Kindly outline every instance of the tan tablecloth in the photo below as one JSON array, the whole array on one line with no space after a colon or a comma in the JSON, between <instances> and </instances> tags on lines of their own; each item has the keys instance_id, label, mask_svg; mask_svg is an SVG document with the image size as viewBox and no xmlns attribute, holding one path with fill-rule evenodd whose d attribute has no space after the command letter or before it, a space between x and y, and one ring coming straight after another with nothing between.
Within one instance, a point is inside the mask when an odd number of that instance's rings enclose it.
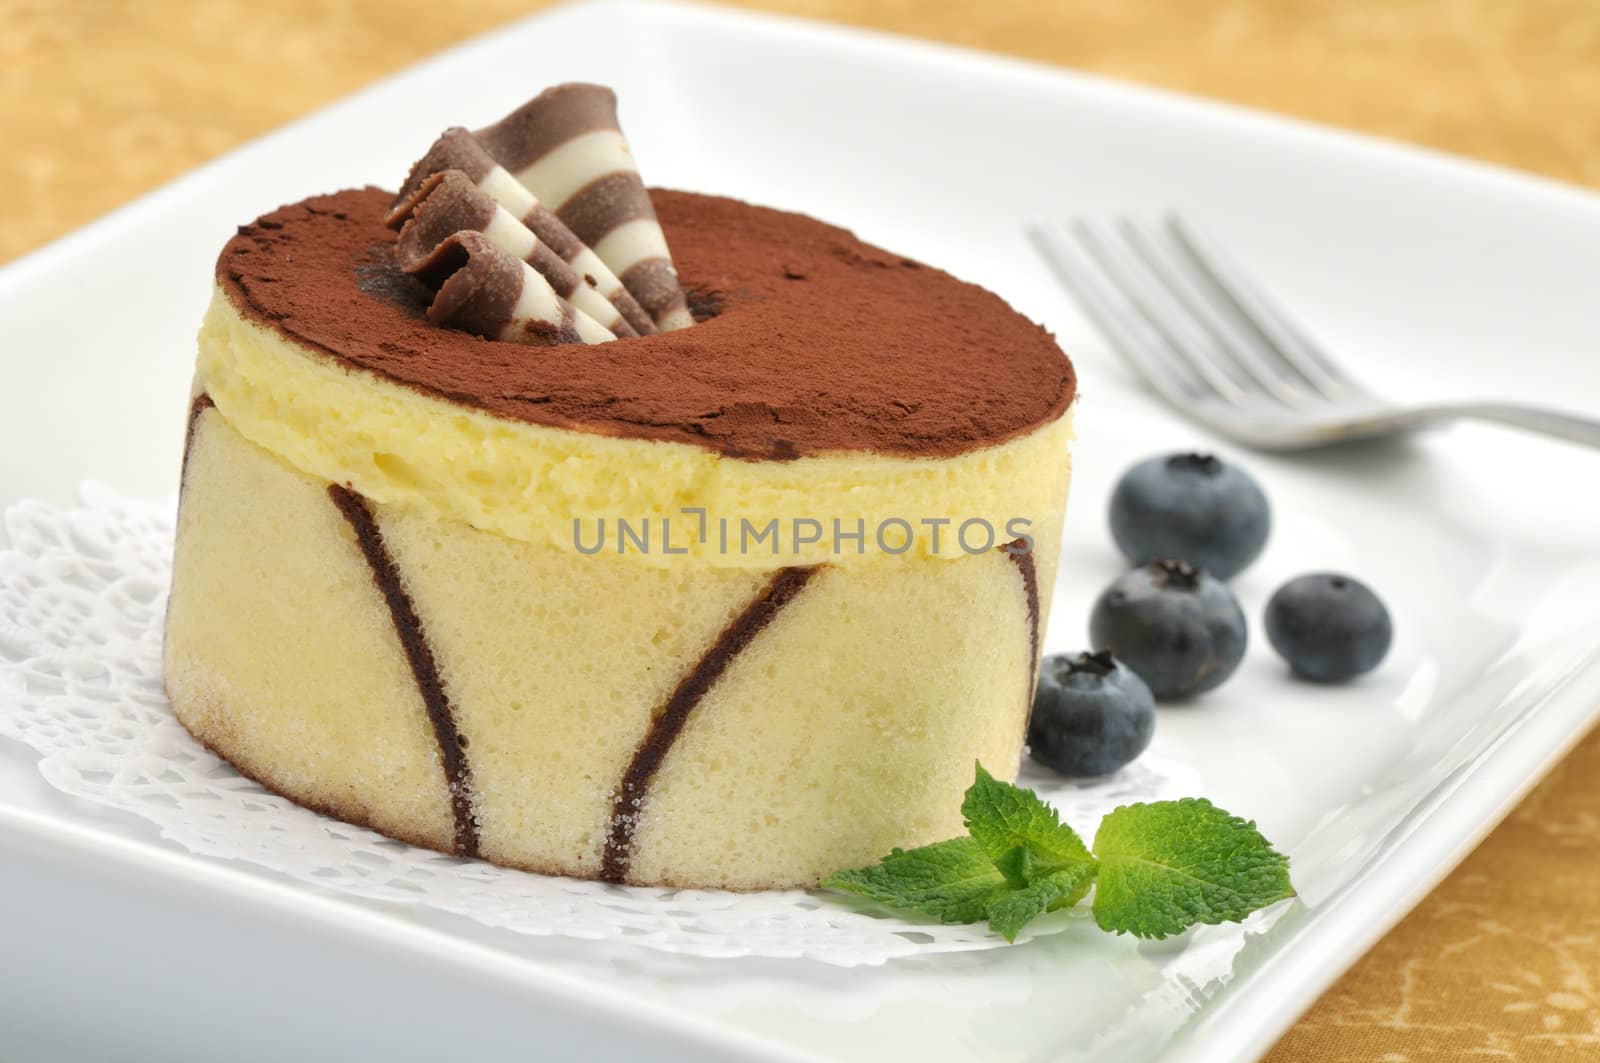
<instances>
[{"instance_id":1,"label":"tan tablecloth","mask_svg":"<svg viewBox=\"0 0 1600 1063\"><path fill-rule=\"evenodd\" d=\"M856 0L752 0L751 5L985 47L1315 118L1600 186L1600 0ZM5 192L0 261L16 256L239 143L469 35L539 6L523 0L484 0L460 5L428 0L117 2L111 0L41 3L0 0L0 186ZM1590 736L1449 879L1323 998L1273 1052L1272 1061L1600 1060L1600 745L1599 733Z\"/></svg>"}]
</instances>

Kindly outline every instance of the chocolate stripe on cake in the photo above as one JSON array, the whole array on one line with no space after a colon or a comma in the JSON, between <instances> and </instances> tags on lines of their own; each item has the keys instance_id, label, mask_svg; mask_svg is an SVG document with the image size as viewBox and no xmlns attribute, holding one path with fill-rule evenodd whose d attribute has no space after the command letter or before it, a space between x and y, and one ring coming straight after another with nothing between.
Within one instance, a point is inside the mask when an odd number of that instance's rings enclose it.
<instances>
[{"instance_id":1,"label":"chocolate stripe on cake","mask_svg":"<svg viewBox=\"0 0 1600 1063\"><path fill-rule=\"evenodd\" d=\"M617 120L615 94L604 86L572 83L552 87L493 125L474 134L485 149L527 187L609 266L662 330L684 328L693 324L653 207Z\"/></svg>"},{"instance_id":2,"label":"chocolate stripe on cake","mask_svg":"<svg viewBox=\"0 0 1600 1063\"><path fill-rule=\"evenodd\" d=\"M450 235L426 255L412 260L406 271L438 282L438 290L426 314L435 323L453 325L489 339L535 345L606 342L615 338L614 334L560 296L540 273L478 232L464 230Z\"/></svg>"},{"instance_id":3,"label":"chocolate stripe on cake","mask_svg":"<svg viewBox=\"0 0 1600 1063\"><path fill-rule=\"evenodd\" d=\"M192 399L187 418L183 449L180 464L179 522L180 526L186 491L188 465L200 422L206 411L214 409L214 402L208 393L202 391ZM170 628L170 620L174 595L169 593L165 614Z\"/></svg>"},{"instance_id":4,"label":"chocolate stripe on cake","mask_svg":"<svg viewBox=\"0 0 1600 1063\"><path fill-rule=\"evenodd\" d=\"M412 168L385 221L391 228L400 229L429 191L429 179L448 170L460 171L483 192L521 223L589 285L614 306L637 335L649 335L658 331L652 320L610 268L552 212L540 203L536 196L499 164L466 129L454 126L444 132Z\"/></svg>"},{"instance_id":5,"label":"chocolate stripe on cake","mask_svg":"<svg viewBox=\"0 0 1600 1063\"><path fill-rule=\"evenodd\" d=\"M471 771L464 748L466 740L460 735L435 660L418 615L364 497L340 484L329 484L328 495L352 528L375 582L388 607L395 631L405 654L436 737L450 797L454 828L454 850L457 855L476 857L479 851L478 827L472 811Z\"/></svg>"},{"instance_id":6,"label":"chocolate stripe on cake","mask_svg":"<svg viewBox=\"0 0 1600 1063\"><path fill-rule=\"evenodd\" d=\"M774 573L767 586L733 619L676 687L637 748L614 797L609 828L602 857L601 879L612 882L624 882L632 856L632 842L653 780L693 710L727 670L730 664L806 585L821 566L783 568Z\"/></svg>"},{"instance_id":7,"label":"chocolate stripe on cake","mask_svg":"<svg viewBox=\"0 0 1600 1063\"><path fill-rule=\"evenodd\" d=\"M1024 539L1019 539L1000 547L1019 569L1026 604L1030 658L1030 664L1027 672L1026 705L1031 710L1037 678L1036 671L1039 663L1040 641L1040 607L1036 566L1030 543Z\"/></svg>"},{"instance_id":8,"label":"chocolate stripe on cake","mask_svg":"<svg viewBox=\"0 0 1600 1063\"><path fill-rule=\"evenodd\" d=\"M214 402L207 392L201 392L193 398L188 414L183 451L180 468L180 488L187 473L190 452L192 448L197 427L201 416L208 410L214 408Z\"/></svg>"},{"instance_id":9,"label":"chocolate stripe on cake","mask_svg":"<svg viewBox=\"0 0 1600 1063\"><path fill-rule=\"evenodd\" d=\"M444 278L428 275L420 269L440 243L459 231L480 232L503 250L528 263L547 280L556 293L618 337L638 335L614 304L604 297L524 225L479 188L460 170L449 170L429 177L420 189L411 215L400 231L395 251L396 260L404 271L420 275L425 282L437 285Z\"/></svg>"}]
</instances>

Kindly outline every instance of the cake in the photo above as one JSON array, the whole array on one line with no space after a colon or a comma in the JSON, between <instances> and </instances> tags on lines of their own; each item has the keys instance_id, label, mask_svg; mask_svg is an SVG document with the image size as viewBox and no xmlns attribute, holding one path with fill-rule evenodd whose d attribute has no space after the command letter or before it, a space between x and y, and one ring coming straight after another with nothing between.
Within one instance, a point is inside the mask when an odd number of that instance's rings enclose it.
<instances>
[{"instance_id":1,"label":"cake","mask_svg":"<svg viewBox=\"0 0 1600 1063\"><path fill-rule=\"evenodd\" d=\"M527 870L634 884L744 889L812 886L830 872L961 832L960 799L977 760L1004 778L1016 772L1055 568L1068 482L1074 371L1049 335L989 292L806 216L710 195L655 189L627 208L568 210L584 184L529 205L504 186L472 226L425 234L423 211L453 212L516 172L519 114L461 144L494 147L495 173L419 165L397 193L368 187L309 198L245 224L221 251L202 329L188 425L164 661L169 700L188 731L246 775L303 805L417 845ZM600 278L584 254L609 248L612 267ZM522 222L556 225L526 247Z\"/></svg>"}]
</instances>

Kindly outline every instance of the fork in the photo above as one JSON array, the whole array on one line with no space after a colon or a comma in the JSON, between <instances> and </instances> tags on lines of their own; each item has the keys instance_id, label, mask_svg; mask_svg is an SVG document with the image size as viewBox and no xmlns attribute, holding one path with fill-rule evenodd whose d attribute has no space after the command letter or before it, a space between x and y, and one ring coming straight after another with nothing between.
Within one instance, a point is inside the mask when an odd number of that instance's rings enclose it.
<instances>
[{"instance_id":1,"label":"fork","mask_svg":"<svg viewBox=\"0 0 1600 1063\"><path fill-rule=\"evenodd\" d=\"M1546 408L1496 401L1395 405L1369 391L1312 339L1212 241L1177 216L1169 215L1160 229L1122 218L1109 228L1078 221L1070 227L1070 239L1047 227L1029 226L1026 233L1049 266L1120 353L1154 391L1180 413L1241 444L1264 450L1304 450L1357 440L1393 436L1463 419L1493 422L1600 448L1600 421Z\"/></svg>"}]
</instances>

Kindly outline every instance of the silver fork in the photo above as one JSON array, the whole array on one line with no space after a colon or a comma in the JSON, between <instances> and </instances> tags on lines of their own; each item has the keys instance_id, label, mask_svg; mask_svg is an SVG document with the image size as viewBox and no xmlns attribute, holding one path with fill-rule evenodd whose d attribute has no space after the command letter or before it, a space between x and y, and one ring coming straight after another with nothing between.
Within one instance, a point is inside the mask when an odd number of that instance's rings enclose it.
<instances>
[{"instance_id":1,"label":"silver fork","mask_svg":"<svg viewBox=\"0 0 1600 1063\"><path fill-rule=\"evenodd\" d=\"M1600 421L1531 405L1495 401L1397 406L1368 391L1302 330L1216 244L1172 214L1160 230L1121 218L1109 229L1078 221L1070 227L1071 240L1043 226L1029 226L1028 235L1048 264L1114 346L1154 391L1181 413L1238 442L1263 450L1296 450L1400 434L1465 418L1493 422L1600 448Z\"/></svg>"}]
</instances>

